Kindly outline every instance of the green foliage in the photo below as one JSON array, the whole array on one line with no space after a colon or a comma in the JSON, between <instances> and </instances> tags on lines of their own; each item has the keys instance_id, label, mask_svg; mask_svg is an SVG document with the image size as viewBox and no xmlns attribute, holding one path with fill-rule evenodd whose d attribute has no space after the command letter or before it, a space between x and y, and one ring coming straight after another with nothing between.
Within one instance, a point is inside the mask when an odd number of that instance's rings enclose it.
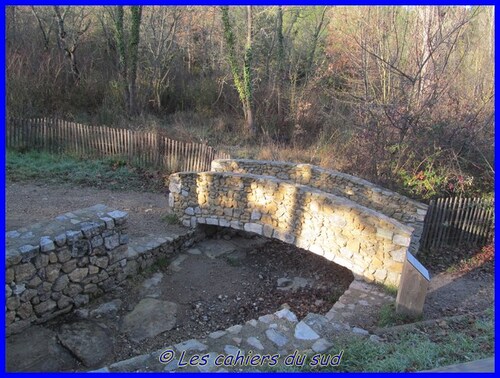
<instances>
[{"instance_id":1,"label":"green foliage","mask_svg":"<svg viewBox=\"0 0 500 378\"><path fill-rule=\"evenodd\" d=\"M420 319L418 318L414 318L400 314L396 313L395 306L392 302L381 307L378 322L378 327L387 327L404 324L410 323Z\"/></svg>"},{"instance_id":2,"label":"green foliage","mask_svg":"<svg viewBox=\"0 0 500 378\"><path fill-rule=\"evenodd\" d=\"M425 199L430 199L442 194L444 191L444 186L448 181L446 173L442 172L431 164L426 164L424 168L419 170L415 173L402 169L397 172L405 190L413 197Z\"/></svg>"},{"instance_id":3,"label":"green foliage","mask_svg":"<svg viewBox=\"0 0 500 378\"><path fill-rule=\"evenodd\" d=\"M8 151L6 162L7 179L14 181L29 181L33 180L50 183L63 183L117 190L155 190L158 183L147 181L148 174L141 174L140 170L130 166L122 159L103 159L93 160L65 155L56 155L43 152L32 151L24 153L12 151Z\"/></svg>"},{"instance_id":4,"label":"green foliage","mask_svg":"<svg viewBox=\"0 0 500 378\"><path fill-rule=\"evenodd\" d=\"M161 219L164 223L165 222L170 225L175 225L180 224L180 220L176 214L172 213L171 214L167 214L162 217Z\"/></svg>"},{"instance_id":5,"label":"green foliage","mask_svg":"<svg viewBox=\"0 0 500 378\"><path fill-rule=\"evenodd\" d=\"M467 362L493 356L494 330L492 315L487 315L487 319L480 319L462 329L451 329L438 338L433 334L427 334L410 330L400 334L394 340L383 342L374 342L366 338L350 335L340 336L334 340L335 347L328 352L331 355L336 355L343 350L340 366L318 368L309 366L309 358L303 367L290 367L286 371L301 372L410 372L428 370L453 364ZM280 365L273 368L264 370L284 371Z\"/></svg>"},{"instance_id":6,"label":"green foliage","mask_svg":"<svg viewBox=\"0 0 500 378\"><path fill-rule=\"evenodd\" d=\"M230 255L225 257L225 262L226 260L227 264L233 267L237 267L242 265L241 259L238 258L234 256L230 256Z\"/></svg>"}]
</instances>

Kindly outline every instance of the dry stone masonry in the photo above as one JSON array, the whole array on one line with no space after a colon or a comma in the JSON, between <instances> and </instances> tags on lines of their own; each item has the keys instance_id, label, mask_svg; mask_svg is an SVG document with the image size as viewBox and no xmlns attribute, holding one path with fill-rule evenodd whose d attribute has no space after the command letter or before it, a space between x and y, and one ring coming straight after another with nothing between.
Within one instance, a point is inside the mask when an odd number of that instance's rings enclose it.
<instances>
[{"instance_id":1,"label":"dry stone masonry","mask_svg":"<svg viewBox=\"0 0 500 378\"><path fill-rule=\"evenodd\" d=\"M171 175L169 179L169 204L185 226L195 227L199 224L214 225L252 232L263 236L280 240L320 255L351 270L357 278L399 288L404 264L408 263L407 252L417 250L426 210L424 205L355 177L307 165L295 165L290 163L242 160L217 160L212 163L212 172L184 172Z\"/></svg>"},{"instance_id":2,"label":"dry stone masonry","mask_svg":"<svg viewBox=\"0 0 500 378\"><path fill-rule=\"evenodd\" d=\"M61 314L67 313L88 303L90 299L110 290L129 277L135 276L139 270L151 266L159 256L164 256L180 249L184 243L193 238L193 231L177 236L152 238L144 245L128 244L127 223L128 213L101 205L96 205L92 207L64 214L49 222L34 224L28 227L6 233L7 250L5 259L6 263L6 318L7 334L17 333L32 324L43 323Z\"/></svg>"},{"instance_id":3,"label":"dry stone masonry","mask_svg":"<svg viewBox=\"0 0 500 378\"><path fill-rule=\"evenodd\" d=\"M359 204L381 213L413 228L412 239L409 251L415 256L418 251L420 238L423 231L424 220L428 206L386 189L375 185L363 179L336 171L324 169L310 164L296 164L288 162L247 160L248 159L220 159L212 161L211 170L217 172L247 173L270 176L319 189L325 192L349 199Z\"/></svg>"}]
</instances>

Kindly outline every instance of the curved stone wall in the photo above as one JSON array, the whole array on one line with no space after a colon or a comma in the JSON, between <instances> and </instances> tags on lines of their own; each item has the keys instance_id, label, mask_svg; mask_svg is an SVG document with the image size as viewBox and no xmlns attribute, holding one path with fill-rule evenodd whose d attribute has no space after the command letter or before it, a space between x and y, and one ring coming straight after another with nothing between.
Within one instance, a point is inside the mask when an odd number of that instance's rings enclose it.
<instances>
[{"instance_id":1,"label":"curved stone wall","mask_svg":"<svg viewBox=\"0 0 500 378\"><path fill-rule=\"evenodd\" d=\"M370 281L399 286L404 261L411 239L413 228L387 216L345 198L303 185L281 180L275 177L225 172L185 172L171 175L169 183L169 203L184 225L194 227L198 224L209 224L253 232L271 238L275 238L313 252L350 269L356 275Z\"/></svg>"},{"instance_id":2,"label":"curved stone wall","mask_svg":"<svg viewBox=\"0 0 500 378\"><path fill-rule=\"evenodd\" d=\"M423 231L423 225L428 206L354 176L336 171L324 169L310 164L296 164L288 162L247 160L248 159L220 159L212 161L211 169L215 172L223 172L246 173L270 176L319 189L325 192L346 198L397 220L414 229L410 250L415 255L418 251L420 238Z\"/></svg>"}]
</instances>

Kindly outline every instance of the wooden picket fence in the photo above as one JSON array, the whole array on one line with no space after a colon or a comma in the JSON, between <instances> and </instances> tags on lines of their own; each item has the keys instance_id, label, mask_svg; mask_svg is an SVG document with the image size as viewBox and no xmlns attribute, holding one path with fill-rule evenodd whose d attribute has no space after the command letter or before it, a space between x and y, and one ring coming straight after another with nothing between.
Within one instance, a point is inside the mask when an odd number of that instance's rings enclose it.
<instances>
[{"instance_id":1,"label":"wooden picket fence","mask_svg":"<svg viewBox=\"0 0 500 378\"><path fill-rule=\"evenodd\" d=\"M229 155L204 144L194 143L187 143L170 139L157 132L133 131L133 130L81 124L57 119L42 118L38 119L27 119L9 118L7 124L7 147L12 149L26 151L32 150L47 151L53 153L68 153L88 158L116 157L124 159L131 163L141 166L150 166L171 172L188 171L205 171L210 170L211 160L221 158L229 158Z\"/></svg>"},{"instance_id":2,"label":"wooden picket fence","mask_svg":"<svg viewBox=\"0 0 500 378\"><path fill-rule=\"evenodd\" d=\"M425 219L424 229L421 240L421 250L428 250L436 249L445 246L456 246L465 245L472 246L485 245L491 238L493 231L493 220L494 208L492 199L474 198L448 197L430 201L428 212Z\"/></svg>"}]
</instances>

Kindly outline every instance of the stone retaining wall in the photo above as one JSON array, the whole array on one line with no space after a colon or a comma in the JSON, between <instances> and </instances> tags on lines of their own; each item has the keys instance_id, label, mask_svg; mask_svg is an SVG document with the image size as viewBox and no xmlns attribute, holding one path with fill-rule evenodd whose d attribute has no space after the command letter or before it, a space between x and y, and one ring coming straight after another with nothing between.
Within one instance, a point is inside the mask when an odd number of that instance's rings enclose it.
<instances>
[{"instance_id":1,"label":"stone retaining wall","mask_svg":"<svg viewBox=\"0 0 500 378\"><path fill-rule=\"evenodd\" d=\"M346 198L397 220L414 229L410 250L412 254L416 255L418 251L420 238L423 231L424 220L428 206L391 191L375 185L363 179L337 171L329 170L307 164L296 164L288 162L247 160L248 159L219 159L212 161L211 169L215 172L225 172L246 173L270 176L319 189L325 192Z\"/></svg>"},{"instance_id":2,"label":"stone retaining wall","mask_svg":"<svg viewBox=\"0 0 500 378\"><path fill-rule=\"evenodd\" d=\"M369 281L398 286L406 253L410 244L413 229L385 215L360 205L348 199L324 192L320 190L272 177L224 172L185 172L171 175L169 179L169 202L172 209L180 218L184 225L194 227L198 224L206 224L232 228L252 232L266 237L275 238L304 249L311 251L350 269L356 275Z\"/></svg>"},{"instance_id":3,"label":"stone retaining wall","mask_svg":"<svg viewBox=\"0 0 500 378\"><path fill-rule=\"evenodd\" d=\"M34 224L28 227L6 233L7 248L6 255L6 318L7 334L16 333L34 323L42 323L88 303L90 299L112 289L128 277L136 275L140 269L144 269L152 265L159 257L177 250L194 235L193 231L178 236L153 239L145 246L128 247L127 221L128 213L97 205L92 207L64 214L49 222Z\"/></svg>"}]
</instances>

